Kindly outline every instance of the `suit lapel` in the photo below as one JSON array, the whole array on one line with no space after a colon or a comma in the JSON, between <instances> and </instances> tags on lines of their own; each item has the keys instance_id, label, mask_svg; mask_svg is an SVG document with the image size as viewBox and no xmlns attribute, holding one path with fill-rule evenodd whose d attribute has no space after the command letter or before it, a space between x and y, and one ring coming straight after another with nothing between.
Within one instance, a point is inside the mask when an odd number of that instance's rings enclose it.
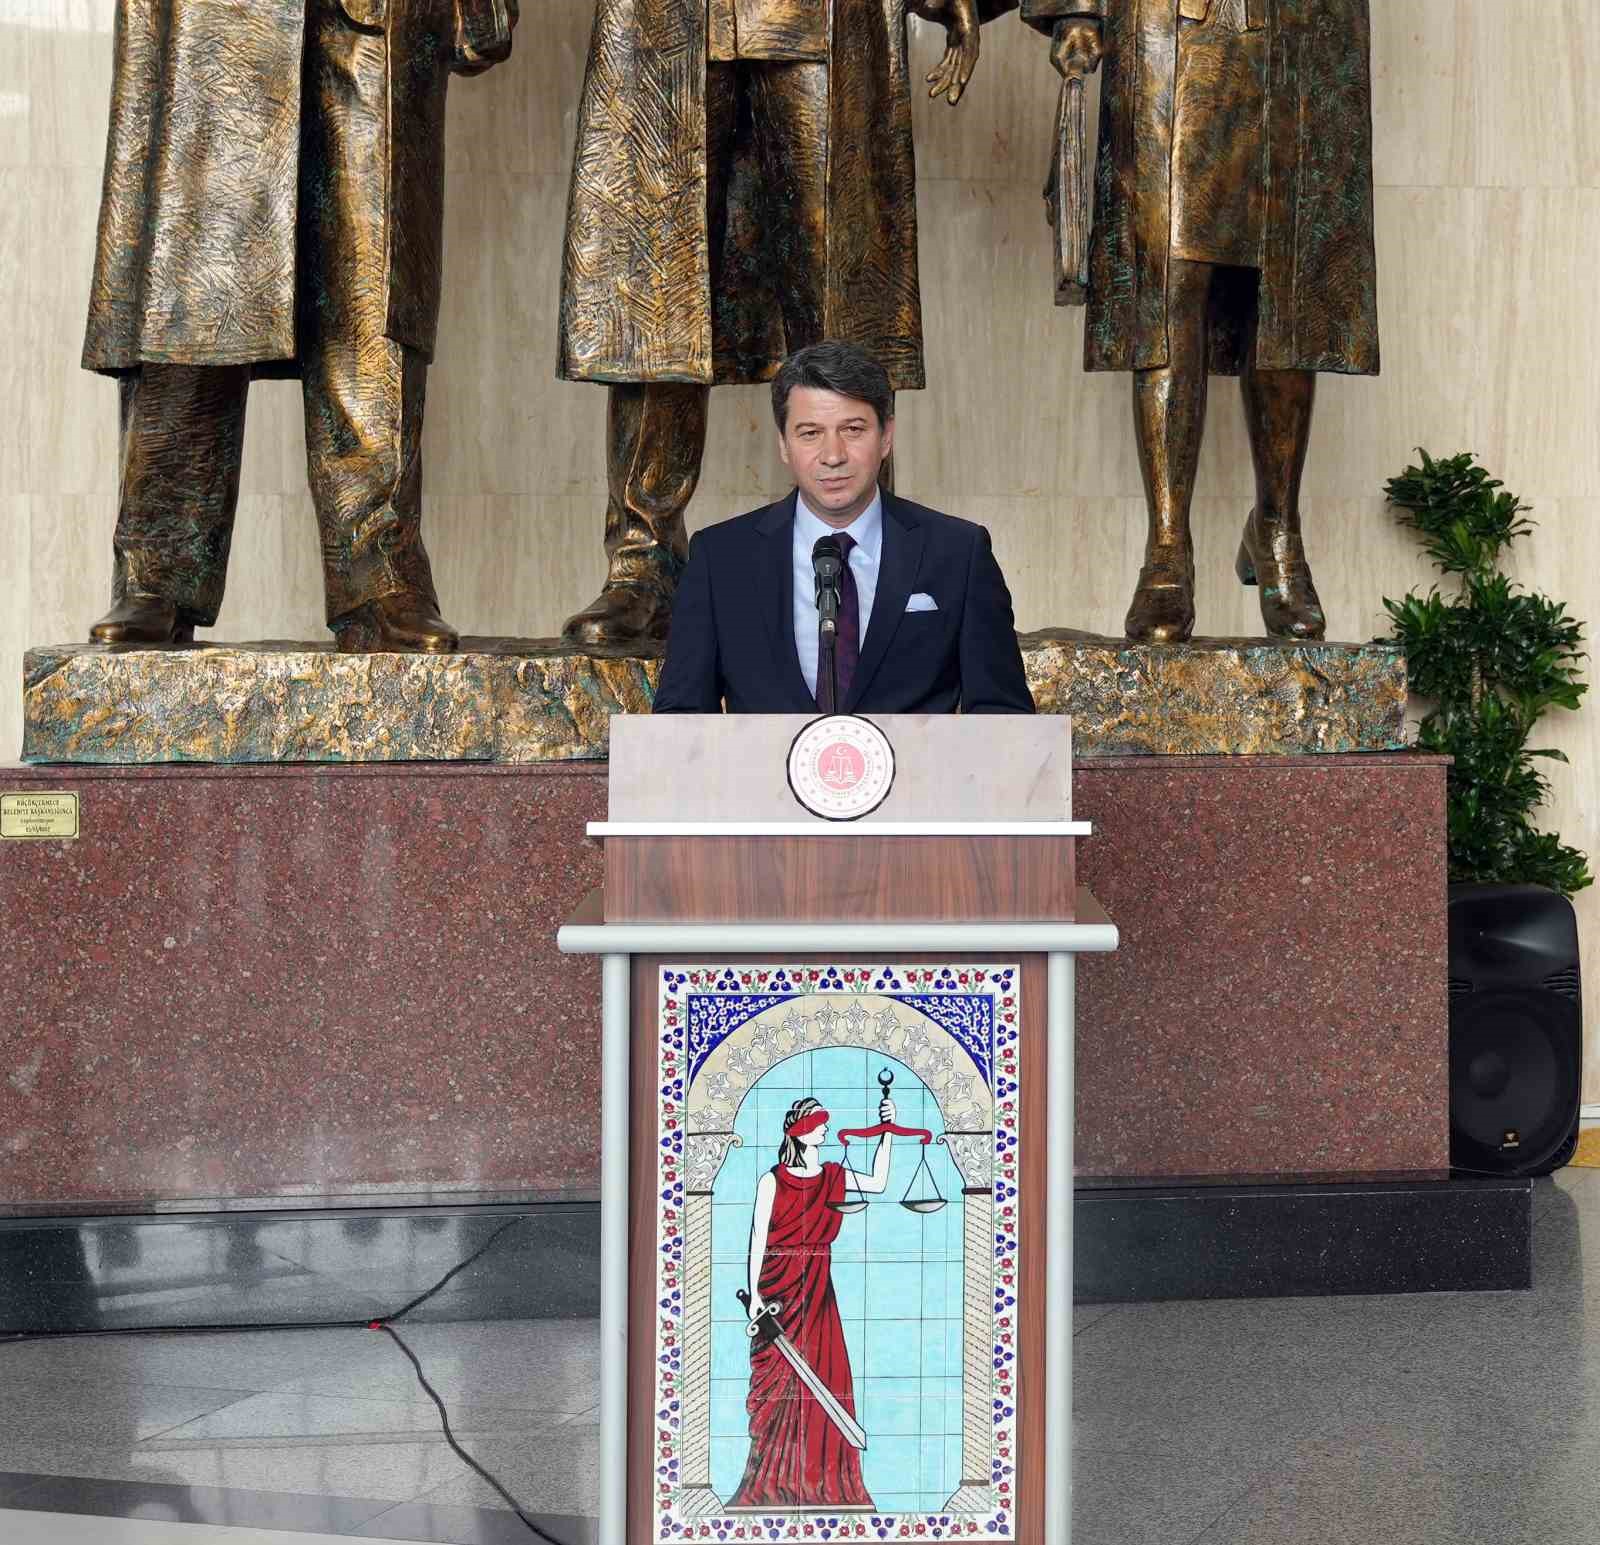
<instances>
[{"instance_id":1,"label":"suit lapel","mask_svg":"<svg viewBox=\"0 0 1600 1545\"><path fill-rule=\"evenodd\" d=\"M883 536L878 583L873 602L870 620L851 688L843 706L845 711L854 711L882 663L906 610L921 560L924 537L922 529L905 518L894 495L883 494Z\"/></svg>"},{"instance_id":2,"label":"suit lapel","mask_svg":"<svg viewBox=\"0 0 1600 1545\"><path fill-rule=\"evenodd\" d=\"M758 566L759 604L767 622L775 676L783 696L792 703L791 712L815 711L816 703L805 682L796 650L794 630L793 558L793 523L797 493L791 493L787 498L767 507L757 525L767 546Z\"/></svg>"}]
</instances>

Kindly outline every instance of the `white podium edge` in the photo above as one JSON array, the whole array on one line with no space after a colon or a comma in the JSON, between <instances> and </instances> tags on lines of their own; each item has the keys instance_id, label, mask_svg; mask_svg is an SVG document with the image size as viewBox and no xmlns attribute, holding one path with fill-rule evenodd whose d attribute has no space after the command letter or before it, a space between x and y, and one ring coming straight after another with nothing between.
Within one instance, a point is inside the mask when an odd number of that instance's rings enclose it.
<instances>
[{"instance_id":1,"label":"white podium edge","mask_svg":"<svg viewBox=\"0 0 1600 1545\"><path fill-rule=\"evenodd\" d=\"M764 821L689 822L671 821L599 821L586 823L586 835L594 840L610 837L850 837L1004 837L1049 838L1092 835L1092 824L1085 821L881 822L814 819L810 821Z\"/></svg>"},{"instance_id":2,"label":"white podium edge","mask_svg":"<svg viewBox=\"0 0 1600 1545\"><path fill-rule=\"evenodd\" d=\"M600 1318L599 1509L597 1545L627 1545L627 1419L631 1017L631 967L634 954L733 954L789 951L806 954L837 948L841 924L568 924L557 931L560 952L602 957L601 1268ZM1047 957L1047 1111L1074 1110L1075 955L1115 951L1119 931L1110 923L952 924L849 924L851 953L952 951L1042 953ZM1044 1545L1071 1545L1072 1259L1073 1120L1049 1120L1046 1197L1067 1196L1066 1206L1046 1209L1046 1301L1065 1310L1046 1314Z\"/></svg>"}]
</instances>

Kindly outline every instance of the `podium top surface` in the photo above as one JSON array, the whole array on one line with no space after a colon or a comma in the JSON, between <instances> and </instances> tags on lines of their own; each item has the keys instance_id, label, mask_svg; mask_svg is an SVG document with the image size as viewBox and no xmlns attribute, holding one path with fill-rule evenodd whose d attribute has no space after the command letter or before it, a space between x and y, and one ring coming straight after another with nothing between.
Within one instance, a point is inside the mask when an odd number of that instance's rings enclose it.
<instances>
[{"instance_id":1,"label":"podium top surface","mask_svg":"<svg viewBox=\"0 0 1600 1545\"><path fill-rule=\"evenodd\" d=\"M794 825L803 830L839 830L841 825L813 815L799 801L788 784L788 754L794 739L817 715L615 715L611 721L609 811L613 832L621 824ZM867 715L891 742L895 762L894 783L882 804L850 825L895 827L1068 822L1071 817L1071 719L1054 715Z\"/></svg>"}]
</instances>

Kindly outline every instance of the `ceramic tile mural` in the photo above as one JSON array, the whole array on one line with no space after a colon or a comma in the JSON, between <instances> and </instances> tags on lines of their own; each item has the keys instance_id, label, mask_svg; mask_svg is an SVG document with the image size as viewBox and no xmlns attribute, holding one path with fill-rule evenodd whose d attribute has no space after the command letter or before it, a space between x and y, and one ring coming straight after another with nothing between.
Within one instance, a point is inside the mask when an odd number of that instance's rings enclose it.
<instances>
[{"instance_id":1,"label":"ceramic tile mural","mask_svg":"<svg viewBox=\"0 0 1600 1545\"><path fill-rule=\"evenodd\" d=\"M660 1148L658 1153L655 1540L1014 1539L1018 1244L1019 974L1018 966L757 966L662 968L659 981Z\"/></svg>"}]
</instances>

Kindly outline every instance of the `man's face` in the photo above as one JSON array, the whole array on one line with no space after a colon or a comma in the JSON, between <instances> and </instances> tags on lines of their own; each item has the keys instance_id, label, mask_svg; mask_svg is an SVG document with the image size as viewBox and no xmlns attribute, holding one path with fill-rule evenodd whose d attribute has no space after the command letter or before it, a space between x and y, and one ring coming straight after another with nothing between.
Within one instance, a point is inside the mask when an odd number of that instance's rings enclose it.
<instances>
[{"instance_id":1,"label":"man's face","mask_svg":"<svg viewBox=\"0 0 1600 1545\"><path fill-rule=\"evenodd\" d=\"M794 477L806 505L826 524L841 530L853 522L872 502L881 465L892 452L894 421L881 425L871 404L824 389L797 387L789 395L786 425L780 436L780 455Z\"/></svg>"}]
</instances>

